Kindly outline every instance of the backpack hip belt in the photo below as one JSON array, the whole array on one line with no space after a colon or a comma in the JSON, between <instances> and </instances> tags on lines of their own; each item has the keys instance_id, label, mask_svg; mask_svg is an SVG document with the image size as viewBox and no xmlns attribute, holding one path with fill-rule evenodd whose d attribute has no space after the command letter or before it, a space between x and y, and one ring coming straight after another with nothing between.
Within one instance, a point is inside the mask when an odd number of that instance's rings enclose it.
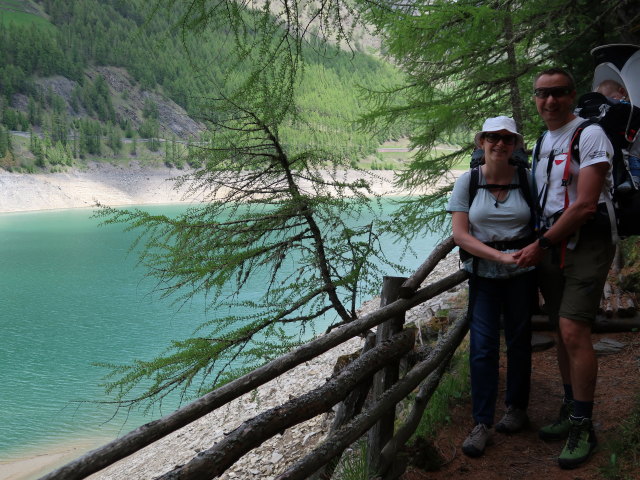
<instances>
[{"instance_id":1,"label":"backpack hip belt","mask_svg":"<svg viewBox=\"0 0 640 480\"><path fill-rule=\"evenodd\" d=\"M523 248L532 243L535 237L532 235L518 239L488 242L483 242L487 245L497 250L503 251L510 250L518 250Z\"/></svg>"}]
</instances>

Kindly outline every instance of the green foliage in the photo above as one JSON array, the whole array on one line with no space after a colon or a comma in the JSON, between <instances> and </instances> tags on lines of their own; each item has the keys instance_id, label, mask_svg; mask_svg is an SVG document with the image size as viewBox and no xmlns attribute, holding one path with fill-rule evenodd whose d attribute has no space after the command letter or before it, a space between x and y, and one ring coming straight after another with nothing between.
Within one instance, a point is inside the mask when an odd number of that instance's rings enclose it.
<instances>
[{"instance_id":1,"label":"green foliage","mask_svg":"<svg viewBox=\"0 0 640 480\"><path fill-rule=\"evenodd\" d=\"M65 53L62 40L58 30L51 28L50 24L42 22L19 23L0 21L0 63L3 67L0 71L0 90L6 98L10 98L15 92L27 93L32 89L29 78L35 75L40 76L48 76L56 74L61 74L73 79L79 79L84 65L80 59L72 58L71 53Z\"/></svg>"},{"instance_id":2,"label":"green foliage","mask_svg":"<svg viewBox=\"0 0 640 480\"><path fill-rule=\"evenodd\" d=\"M202 146L191 145L190 163L202 165L196 172L183 176L181 183L193 191L206 192L209 202L175 218L150 215L140 210L122 211L105 208L99 214L108 223L122 223L139 231L140 260L158 283L158 291L181 304L195 295L207 295L210 312L224 312L229 304L243 307L246 314L226 317L219 314L199 328L196 337L174 344L162 357L125 366L115 366L107 388L124 401L138 383L152 382L144 394L130 401L155 401L178 387L185 396L191 386L198 395L284 353L316 333L316 323L325 316L334 325L354 320L358 296L371 294L383 264L402 269L385 259L379 247L376 225L365 218L376 218L377 203L370 200L368 184L363 181L349 182L339 173L348 161L334 152L285 142L280 128L300 118L292 103L294 90L287 90L290 59L276 51L268 65L258 62L260 68L230 97L224 88L208 109L210 138ZM252 300L238 302L236 294L250 282L255 290ZM274 47L271 34L260 47L267 50ZM314 141L313 128L307 127L307 135ZM168 156L173 146L165 141ZM254 285L259 277L262 289ZM295 267L285 271L285 263Z\"/></svg>"},{"instance_id":3,"label":"green foliage","mask_svg":"<svg viewBox=\"0 0 640 480\"><path fill-rule=\"evenodd\" d=\"M80 157L84 157L86 154L99 155L102 153L102 128L100 123L93 120L88 119L79 121L79 149Z\"/></svg>"},{"instance_id":4,"label":"green foliage","mask_svg":"<svg viewBox=\"0 0 640 480\"><path fill-rule=\"evenodd\" d=\"M0 126L0 158L4 158L7 153L9 150L9 135L7 131L4 127Z\"/></svg>"},{"instance_id":5,"label":"green foliage","mask_svg":"<svg viewBox=\"0 0 640 480\"><path fill-rule=\"evenodd\" d=\"M52 166L70 166L72 163L73 157L71 149L61 142L57 143L52 143L49 138L45 138L44 147L45 162Z\"/></svg>"},{"instance_id":6,"label":"green foliage","mask_svg":"<svg viewBox=\"0 0 640 480\"><path fill-rule=\"evenodd\" d=\"M2 124L9 130L21 130L25 131L28 130L28 121L26 116L21 112L12 108L5 108L2 114Z\"/></svg>"},{"instance_id":7,"label":"green foliage","mask_svg":"<svg viewBox=\"0 0 640 480\"><path fill-rule=\"evenodd\" d=\"M226 14L200 17L191 8L192 19L179 16L188 11L178 2L159 2L168 8L166 16L161 8L154 16L148 2L137 0L129 2L99 2L95 0L51 0L46 3L46 9L56 27L67 39L64 55L77 60L80 67L90 64L98 64L123 67L147 90L159 85L168 96L196 116L212 114L203 110L203 100L220 88L227 92L238 91L246 80L251 81L254 62L267 62L273 50L282 46L277 40L293 33L278 25L279 20L263 9L251 12L232 7ZM305 115L305 121L318 130L313 139L294 123L281 125L284 142L310 146L310 141L340 149L342 153L358 156L374 151L383 138L378 135L364 134L353 127L353 121L363 112L363 105L358 98L358 88L383 85L398 78L397 71L385 63L361 54L354 55L322 43L312 37L310 41L289 43L288 53L295 63L292 69L283 69L278 82L300 82L296 91L298 107ZM113 121L112 107L106 103L107 97L90 82L84 82L74 93L73 104L84 106L90 114L96 114L102 120ZM146 99L142 114L146 120L158 119L157 105L150 99ZM176 19L193 24L193 29L175 30ZM270 27L269 42L261 42L260 33ZM298 74L303 68L299 60L303 58L308 74L302 78ZM251 22L260 25L259 29L246 28ZM244 33L237 36L232 32L236 26ZM27 76L32 70L25 70ZM94 83L101 81L99 76Z\"/></svg>"},{"instance_id":8,"label":"green foliage","mask_svg":"<svg viewBox=\"0 0 640 480\"><path fill-rule=\"evenodd\" d=\"M543 128L530 95L535 74L545 68L558 65L570 68L579 80L582 90L589 84L593 72L589 50L597 45L620 42L621 34L620 24L622 3L617 1L536 0L527 2L462 0L454 2L443 0L405 4L384 0L380 2L358 2L366 18L382 36L385 50L405 74L405 78L392 87L370 93L370 98L377 106L360 120L363 126L374 131L390 129L400 122L411 126L410 146L416 153L399 180L406 189L435 185L452 166L465 162L472 149L473 133L480 128L485 118L502 114L512 116L531 145ZM417 206L408 203L391 223L404 223L406 232L418 234L425 229L434 231L445 222L444 218L432 223L431 210L424 208L426 202L419 198ZM459 150L443 156L435 155L434 148L442 142L460 146ZM448 192L442 190L434 199Z\"/></svg>"},{"instance_id":9,"label":"green foliage","mask_svg":"<svg viewBox=\"0 0 640 480\"><path fill-rule=\"evenodd\" d=\"M360 441L352 448L347 449L342 456L334 474L332 477L338 480L367 480L370 478L368 470L367 453L367 443L364 441Z\"/></svg>"},{"instance_id":10,"label":"green foliage","mask_svg":"<svg viewBox=\"0 0 640 480\"><path fill-rule=\"evenodd\" d=\"M35 165L41 168L45 166L45 161L44 150L40 138L36 135L35 135L33 131L30 131L30 145L29 149L35 158Z\"/></svg>"},{"instance_id":11,"label":"green foliage","mask_svg":"<svg viewBox=\"0 0 640 480\"><path fill-rule=\"evenodd\" d=\"M84 107L89 115L94 115L103 122L115 123L115 110L112 101L111 95L106 81L102 75L98 75L94 81L85 81L84 84L73 92L73 97L79 100L80 104Z\"/></svg>"},{"instance_id":12,"label":"green foliage","mask_svg":"<svg viewBox=\"0 0 640 480\"><path fill-rule=\"evenodd\" d=\"M107 139L107 144L114 154L115 155L119 154L122 150L123 145L122 140L122 133L119 128L115 126L111 126L109 129Z\"/></svg>"},{"instance_id":13,"label":"green foliage","mask_svg":"<svg viewBox=\"0 0 640 480\"><path fill-rule=\"evenodd\" d=\"M138 134L141 138L148 139L159 138L159 125L156 119L150 118L152 119L147 119L142 123L138 129Z\"/></svg>"},{"instance_id":14,"label":"green foliage","mask_svg":"<svg viewBox=\"0 0 640 480\"><path fill-rule=\"evenodd\" d=\"M42 123L42 109L40 104L35 101L32 97L29 97L27 114L28 116L28 123L33 126L40 126Z\"/></svg>"},{"instance_id":15,"label":"green foliage","mask_svg":"<svg viewBox=\"0 0 640 480\"><path fill-rule=\"evenodd\" d=\"M145 119L149 119L158 120L159 116L158 105L152 99L149 98L145 99L142 115Z\"/></svg>"},{"instance_id":16,"label":"green foliage","mask_svg":"<svg viewBox=\"0 0 640 480\"><path fill-rule=\"evenodd\" d=\"M605 463L601 464L599 469L604 478L610 480L632 480L637 472L638 465L640 464L640 394L635 398L634 407L629 416L621 419L621 424L616 428L616 433L606 445L607 451L610 451L609 457L605 459Z\"/></svg>"},{"instance_id":17,"label":"green foliage","mask_svg":"<svg viewBox=\"0 0 640 480\"><path fill-rule=\"evenodd\" d=\"M48 131L50 136L50 139L53 144L60 143L66 147L69 134L69 120L67 116L66 111L62 113L58 113L54 110L50 117L50 122Z\"/></svg>"},{"instance_id":18,"label":"green foliage","mask_svg":"<svg viewBox=\"0 0 640 480\"><path fill-rule=\"evenodd\" d=\"M297 107L301 117L280 126L283 143L303 148L319 147L338 150L339 155L359 159L374 151L384 138L376 133L363 133L354 127L354 121L363 111L364 106L359 98L358 89L390 83L398 78L398 72L386 63L361 54L353 54L323 43L313 35L303 42L296 41L292 25L282 27L280 20L264 9L246 11L233 7L224 17L192 17L193 30L174 28L182 21L188 21L187 10L180 2L158 2L160 7L167 6L167 16L161 7L153 16L154 3L135 0L128 2L103 2L96 0L47 0L43 6L51 21L44 27L39 24L2 23L0 30L0 89L8 100L15 93L23 93L29 96L28 119L18 127L27 132L30 126L44 127L53 142L66 142L63 112L67 107L59 96L39 91L32 78L63 75L77 82L69 101L71 114L88 115L104 124L119 123L129 139L134 129L115 114L115 103L103 77L86 68L97 64L125 68L144 90L156 89L187 109L189 115L210 117L206 98L219 89L228 92L239 91L247 80L252 81L252 70L256 61L267 62L274 49L289 44L288 53L293 60L292 68L280 71L280 85L296 83ZM141 138L158 139L161 135L158 105L148 97L141 113L144 119L139 131ZM89 149L86 144L81 149L81 156L100 154L96 143ZM161 145L156 139L147 144L151 152L159 152ZM313 134L297 126L300 120L315 130ZM269 41L263 42L259 34L269 27ZM277 38L294 38L294 42L277 43ZM43 124L50 112L42 110L54 110L55 117ZM288 102L286 86L281 97L285 106ZM327 20L337 17L335 12L321 15ZM244 32L237 36L233 33L236 26ZM260 27L256 29L246 28L253 22ZM309 72L306 76L298 75L304 68Z\"/></svg>"}]
</instances>

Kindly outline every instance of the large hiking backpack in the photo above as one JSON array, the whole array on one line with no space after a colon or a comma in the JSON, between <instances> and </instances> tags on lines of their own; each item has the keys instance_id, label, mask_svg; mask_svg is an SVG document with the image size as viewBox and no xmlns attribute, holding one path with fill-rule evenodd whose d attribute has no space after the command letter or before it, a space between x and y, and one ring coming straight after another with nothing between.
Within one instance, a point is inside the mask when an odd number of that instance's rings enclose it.
<instances>
[{"instance_id":1,"label":"large hiking backpack","mask_svg":"<svg viewBox=\"0 0 640 480\"><path fill-rule=\"evenodd\" d=\"M611 142L614 149L614 156L612 161L613 171L613 212L616 220L612 224L612 233L614 238L640 234L640 191L636 188L624 194L618 191L618 187L625 182L632 181L628 163L628 151L640 128L640 109L625 102L611 102L603 94L593 92L584 95L579 99L576 113L585 120L575 131L570 144L572 161L580 162L579 140L583 131L588 125L597 124L604 130ZM536 153L540 145L536 144Z\"/></svg>"},{"instance_id":2,"label":"large hiking backpack","mask_svg":"<svg viewBox=\"0 0 640 480\"><path fill-rule=\"evenodd\" d=\"M480 168L484 161L484 153L482 149L475 149L471 155L470 168L469 197L468 205L470 209L479 188L492 189L520 189L525 200L530 209L531 215L530 221L533 229L535 222L536 209L527 173L530 166L526 152L521 148L515 150L512 157L508 162L517 167L518 184L500 185L490 184L480 185ZM531 240L527 239L523 244L508 241L502 242L493 242L487 244L490 246L500 250L504 250L512 248L522 248L528 244ZM459 250L460 259L464 261L470 258L474 257L474 273L476 269L475 257L461 248Z\"/></svg>"}]
</instances>

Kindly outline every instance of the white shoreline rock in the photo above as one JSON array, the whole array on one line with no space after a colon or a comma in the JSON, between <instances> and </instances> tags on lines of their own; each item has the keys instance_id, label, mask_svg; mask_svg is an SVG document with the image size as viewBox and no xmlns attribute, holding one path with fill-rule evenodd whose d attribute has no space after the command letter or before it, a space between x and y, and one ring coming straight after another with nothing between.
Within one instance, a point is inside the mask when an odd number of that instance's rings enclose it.
<instances>
[{"instance_id":1,"label":"white shoreline rock","mask_svg":"<svg viewBox=\"0 0 640 480\"><path fill-rule=\"evenodd\" d=\"M203 201L203 195L193 196L187 195L187 186L175 190L174 179L190 172L173 168L158 168L142 167L133 160L127 168L104 163L93 163L83 170L71 167L67 172L44 174L11 173L0 169L0 213L79 208L90 208L95 206L96 202L111 206L166 204L196 204ZM369 183L373 193L377 195L396 196L422 193L402 191L394 187L394 171L363 172L351 170L338 172L339 178L352 182L364 177ZM452 172L451 178L443 179L442 184L452 182L459 172Z\"/></svg>"}]
</instances>

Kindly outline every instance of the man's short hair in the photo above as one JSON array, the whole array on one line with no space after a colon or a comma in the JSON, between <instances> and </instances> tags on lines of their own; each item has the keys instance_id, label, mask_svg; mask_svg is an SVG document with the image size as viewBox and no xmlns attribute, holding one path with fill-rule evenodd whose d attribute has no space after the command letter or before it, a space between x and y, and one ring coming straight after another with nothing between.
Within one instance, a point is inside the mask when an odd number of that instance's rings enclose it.
<instances>
[{"instance_id":1,"label":"man's short hair","mask_svg":"<svg viewBox=\"0 0 640 480\"><path fill-rule=\"evenodd\" d=\"M533 84L534 88L539 78L544 75L554 75L559 74L565 76L569 81L568 85L573 92L576 88L575 80L570 72L562 68L557 67L553 67L542 71L535 77Z\"/></svg>"}]
</instances>

